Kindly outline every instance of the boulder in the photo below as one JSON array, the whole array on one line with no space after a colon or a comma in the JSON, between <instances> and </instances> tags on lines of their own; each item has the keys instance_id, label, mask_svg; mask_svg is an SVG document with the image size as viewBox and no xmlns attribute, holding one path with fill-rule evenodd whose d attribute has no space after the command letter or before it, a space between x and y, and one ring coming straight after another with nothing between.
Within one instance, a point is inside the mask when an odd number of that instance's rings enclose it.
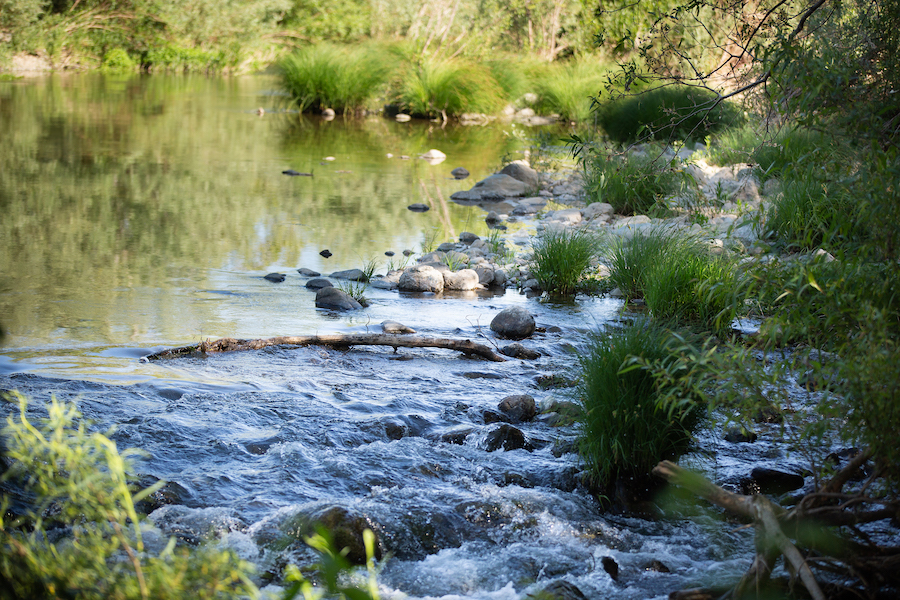
<instances>
[{"instance_id":1,"label":"boulder","mask_svg":"<svg viewBox=\"0 0 900 600\"><path fill-rule=\"evenodd\" d=\"M469 291L476 289L479 284L479 275L475 270L469 269L463 269L454 273L449 271L443 273L444 285L444 290Z\"/></svg>"},{"instance_id":2,"label":"boulder","mask_svg":"<svg viewBox=\"0 0 900 600\"><path fill-rule=\"evenodd\" d=\"M518 160L507 164L499 173L508 175L524 183L531 189L537 189L539 186L539 177L537 172L528 165L526 161Z\"/></svg>"},{"instance_id":3,"label":"boulder","mask_svg":"<svg viewBox=\"0 0 900 600\"><path fill-rule=\"evenodd\" d=\"M428 265L419 265L407 268L400 277L399 286L400 291L421 292L430 292L439 293L443 291L444 285L444 278L441 272L434 268Z\"/></svg>"},{"instance_id":4,"label":"boulder","mask_svg":"<svg viewBox=\"0 0 900 600\"><path fill-rule=\"evenodd\" d=\"M451 199L458 201L476 201L501 200L511 197L521 197L525 195L528 188L527 184L503 173L490 176L479 182L470 190L457 192L451 195Z\"/></svg>"},{"instance_id":5,"label":"boulder","mask_svg":"<svg viewBox=\"0 0 900 600\"><path fill-rule=\"evenodd\" d=\"M359 310L363 308L361 304L346 293L339 289L334 287L324 287L317 292L315 303L316 307L326 309L342 311Z\"/></svg>"},{"instance_id":6,"label":"boulder","mask_svg":"<svg viewBox=\"0 0 900 600\"><path fill-rule=\"evenodd\" d=\"M531 421L537 413L537 409L535 401L533 397L529 395L513 395L505 398L499 403L498 408L502 413L508 417L509 422L514 424Z\"/></svg>"},{"instance_id":7,"label":"boulder","mask_svg":"<svg viewBox=\"0 0 900 600\"><path fill-rule=\"evenodd\" d=\"M495 316L490 325L491 330L497 333L500 337L512 339L523 339L532 335L536 329L536 325L533 317L528 310L521 307L510 307L505 309Z\"/></svg>"},{"instance_id":8,"label":"boulder","mask_svg":"<svg viewBox=\"0 0 900 600\"><path fill-rule=\"evenodd\" d=\"M333 287L333 283L324 278L315 278L311 279L307 282L305 287L312 290L319 290L323 288L329 287Z\"/></svg>"},{"instance_id":9,"label":"boulder","mask_svg":"<svg viewBox=\"0 0 900 600\"><path fill-rule=\"evenodd\" d=\"M358 565L364 565L367 561L363 533L367 529L374 531L380 530L364 515L343 506L327 506L313 507L303 510L282 524L282 529L290 535L295 536L300 540L314 534L317 527L323 527L331 533L335 546L346 550L346 557L352 563ZM380 558L382 554L380 541L376 539L375 550L376 558Z\"/></svg>"},{"instance_id":10,"label":"boulder","mask_svg":"<svg viewBox=\"0 0 900 600\"><path fill-rule=\"evenodd\" d=\"M528 446L524 435L522 431L506 423L502 423L492 429L486 434L484 445L486 451L491 452L502 449L508 451L525 448Z\"/></svg>"}]
</instances>

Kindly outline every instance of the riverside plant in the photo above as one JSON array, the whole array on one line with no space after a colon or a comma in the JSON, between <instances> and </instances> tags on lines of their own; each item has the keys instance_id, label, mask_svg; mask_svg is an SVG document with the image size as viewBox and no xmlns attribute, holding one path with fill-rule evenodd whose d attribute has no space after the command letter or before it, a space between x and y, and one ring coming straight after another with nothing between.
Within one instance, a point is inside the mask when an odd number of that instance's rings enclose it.
<instances>
[{"instance_id":1,"label":"riverside plant","mask_svg":"<svg viewBox=\"0 0 900 600\"><path fill-rule=\"evenodd\" d=\"M398 104L413 115L427 117L441 117L445 120L450 117L469 112L493 113L501 107L505 99L503 89L492 76L488 68L459 58L439 58L431 56L419 58L409 64L405 71L401 73L400 80L395 92Z\"/></svg>"},{"instance_id":2,"label":"riverside plant","mask_svg":"<svg viewBox=\"0 0 900 600\"><path fill-rule=\"evenodd\" d=\"M535 79L534 87L539 99L536 108L543 114L554 113L569 121L585 122L590 120L592 113L592 97L601 89L606 81L610 63L603 63L598 57L586 56L573 61L563 63L555 62L548 65Z\"/></svg>"},{"instance_id":3,"label":"riverside plant","mask_svg":"<svg viewBox=\"0 0 900 600\"><path fill-rule=\"evenodd\" d=\"M361 112L386 85L391 71L389 54L370 46L345 47L329 44L317 44L302 49L282 59L278 64L283 87L301 112L318 111L329 108L341 113Z\"/></svg>"},{"instance_id":4,"label":"riverside plant","mask_svg":"<svg viewBox=\"0 0 900 600\"><path fill-rule=\"evenodd\" d=\"M575 294L598 253L599 245L598 237L592 232L585 229L571 229L549 228L536 237L533 243L532 262L533 262L532 273L543 289L551 293L566 296Z\"/></svg>"},{"instance_id":5,"label":"riverside plant","mask_svg":"<svg viewBox=\"0 0 900 600\"><path fill-rule=\"evenodd\" d=\"M733 262L725 257L713 254L708 244L679 232L656 228L646 232L636 232L631 238L618 240L609 251L610 272L609 283L620 289L627 300L643 298L653 318L685 325L697 325L717 331L729 329L740 305L736 300L739 290L739 284Z\"/></svg>"},{"instance_id":6,"label":"riverside plant","mask_svg":"<svg viewBox=\"0 0 900 600\"><path fill-rule=\"evenodd\" d=\"M340 282L336 287L340 290L348 295L365 307L369 305L368 297L366 298L365 293L374 274L377 267L377 261L373 258L364 263L362 268L363 276L363 281L350 281Z\"/></svg>"},{"instance_id":7,"label":"riverside plant","mask_svg":"<svg viewBox=\"0 0 900 600\"><path fill-rule=\"evenodd\" d=\"M601 490L608 489L617 479L634 477L643 478L661 460L676 457L686 450L707 411L690 397L677 398L659 387L654 373L673 359L668 347L672 339L671 334L647 321L639 321L620 329L595 333L579 358L581 374L578 390L582 406L578 419L582 427L577 444L579 454L586 466L592 484Z\"/></svg>"},{"instance_id":8,"label":"riverside plant","mask_svg":"<svg viewBox=\"0 0 900 600\"><path fill-rule=\"evenodd\" d=\"M613 206L615 212L625 215L647 214L662 215L669 212L662 201L665 197L678 194L693 193L694 181L677 161L638 155L618 156L608 149L595 149L591 146L582 146L581 161L585 179L585 189L592 202L606 202ZM573 141L581 142L580 138L573 136Z\"/></svg>"},{"instance_id":9,"label":"riverside plant","mask_svg":"<svg viewBox=\"0 0 900 600\"><path fill-rule=\"evenodd\" d=\"M132 450L119 453L114 442L101 433L90 433L75 405L51 400L46 418L34 423L28 414L28 403L25 397L15 392L6 399L18 404L18 413L8 417L4 431L5 455L11 464L2 477L5 490L22 488L13 513L11 499L4 492L0 514L0 577L4 582L4 592L15 598L132 599L233 599L258 597L258 591L250 579L253 566L239 559L233 552L203 545L189 548L177 547L174 538L160 551L145 547L136 503L161 488L162 482L133 494L127 476L139 452Z\"/></svg>"}]
</instances>

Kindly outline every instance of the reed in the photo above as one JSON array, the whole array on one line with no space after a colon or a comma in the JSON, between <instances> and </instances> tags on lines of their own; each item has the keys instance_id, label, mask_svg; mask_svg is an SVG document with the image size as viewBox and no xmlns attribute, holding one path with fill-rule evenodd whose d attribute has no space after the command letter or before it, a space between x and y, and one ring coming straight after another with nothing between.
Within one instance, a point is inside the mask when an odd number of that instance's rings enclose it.
<instances>
[{"instance_id":1,"label":"reed","mask_svg":"<svg viewBox=\"0 0 900 600\"><path fill-rule=\"evenodd\" d=\"M469 112L484 113L493 113L502 106L504 99L503 90L491 74L489 68L460 59L443 59L431 57L424 57L410 63L402 74L395 94L398 104L414 116L448 118Z\"/></svg>"},{"instance_id":2,"label":"reed","mask_svg":"<svg viewBox=\"0 0 900 600\"><path fill-rule=\"evenodd\" d=\"M536 108L542 114L557 114L569 121L585 122L592 120L592 99L599 96L607 79L611 67L595 57L585 57L565 63L553 63L536 76L534 84L535 90L539 97L539 102Z\"/></svg>"}]
</instances>

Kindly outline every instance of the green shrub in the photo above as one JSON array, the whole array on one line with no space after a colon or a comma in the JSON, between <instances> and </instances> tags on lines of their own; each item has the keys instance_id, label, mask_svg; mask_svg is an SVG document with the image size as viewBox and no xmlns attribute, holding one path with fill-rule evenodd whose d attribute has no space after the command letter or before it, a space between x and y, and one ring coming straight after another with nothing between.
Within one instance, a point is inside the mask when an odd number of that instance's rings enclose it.
<instances>
[{"instance_id":1,"label":"green shrub","mask_svg":"<svg viewBox=\"0 0 900 600\"><path fill-rule=\"evenodd\" d=\"M102 70L107 71L117 71L117 72L134 70L137 65L136 61L123 49L119 48L115 48L107 52L102 59Z\"/></svg>"},{"instance_id":2,"label":"green shrub","mask_svg":"<svg viewBox=\"0 0 900 600\"><path fill-rule=\"evenodd\" d=\"M619 289L626 301L636 299L643 299L648 283L648 278L653 266L661 260L664 254L676 245L682 243L683 238L674 234L674 232L655 228L652 232L636 232L633 236L626 238L616 238L609 250L608 258L610 266L609 278L611 285Z\"/></svg>"},{"instance_id":3,"label":"green shrub","mask_svg":"<svg viewBox=\"0 0 900 600\"><path fill-rule=\"evenodd\" d=\"M693 180L675 161L669 162L649 156L634 156L620 157L610 153L598 152L588 155L582 162L585 178L585 189L591 202L605 202L611 204L617 213L625 215L642 214L661 215L669 212L662 201L667 196L683 193L693 193Z\"/></svg>"},{"instance_id":4,"label":"green shrub","mask_svg":"<svg viewBox=\"0 0 900 600\"><path fill-rule=\"evenodd\" d=\"M570 229L549 228L536 237L533 243L533 263L532 274L539 282L542 289L555 294L564 295L571 295L575 293L591 266L591 262L597 255L599 247L598 240L595 234L585 229Z\"/></svg>"},{"instance_id":5,"label":"green shrub","mask_svg":"<svg viewBox=\"0 0 900 600\"><path fill-rule=\"evenodd\" d=\"M227 66L224 51L211 52L196 48L184 48L168 45L159 48L152 48L145 55L142 62L147 69L153 71L173 71L196 72L219 71Z\"/></svg>"},{"instance_id":6,"label":"green shrub","mask_svg":"<svg viewBox=\"0 0 900 600\"><path fill-rule=\"evenodd\" d=\"M721 127L735 123L739 117L738 111L729 103L716 103L716 94L708 90L686 86L668 86L650 90L600 105L597 109L598 122L614 142L629 143L642 139L672 140L703 139Z\"/></svg>"},{"instance_id":7,"label":"green shrub","mask_svg":"<svg viewBox=\"0 0 900 600\"><path fill-rule=\"evenodd\" d=\"M503 90L491 74L488 68L460 59L442 59L431 57L425 57L411 63L401 76L396 94L398 104L412 115L426 117L450 117L469 112L493 113L501 107L505 99Z\"/></svg>"},{"instance_id":8,"label":"green shrub","mask_svg":"<svg viewBox=\"0 0 900 600\"><path fill-rule=\"evenodd\" d=\"M52 401L48 408L49 417L37 425L28 420L26 398L16 394L19 415L8 417L4 434L7 458L11 463L2 480L24 488L30 506L17 508L18 516L8 511L10 499L4 494L0 520L0 577L4 582L4 591L16 598L131 599L219 599L257 597L257 590L249 578L252 568L229 551L203 547L188 549L175 547L174 538L158 556L145 549L135 503L159 488L154 487L132 494L126 479L133 450L120 454L111 439L99 433L88 433L76 407Z\"/></svg>"},{"instance_id":9,"label":"green shrub","mask_svg":"<svg viewBox=\"0 0 900 600\"><path fill-rule=\"evenodd\" d=\"M678 398L663 393L653 372L673 359L667 347L672 338L670 334L646 322L639 322L624 328L594 335L585 351L579 357L581 372L580 392L583 410L578 419L582 427L578 442L578 450L587 467L592 484L604 488L621 477L646 476L660 460L674 458L686 450L705 413L704 409L689 398Z\"/></svg>"},{"instance_id":10,"label":"green shrub","mask_svg":"<svg viewBox=\"0 0 900 600\"><path fill-rule=\"evenodd\" d=\"M364 110L386 84L391 71L388 54L367 46L357 47L344 47L327 44L317 44L300 50L280 61L278 65L283 87L293 100L300 111L320 111L327 108L343 113Z\"/></svg>"}]
</instances>

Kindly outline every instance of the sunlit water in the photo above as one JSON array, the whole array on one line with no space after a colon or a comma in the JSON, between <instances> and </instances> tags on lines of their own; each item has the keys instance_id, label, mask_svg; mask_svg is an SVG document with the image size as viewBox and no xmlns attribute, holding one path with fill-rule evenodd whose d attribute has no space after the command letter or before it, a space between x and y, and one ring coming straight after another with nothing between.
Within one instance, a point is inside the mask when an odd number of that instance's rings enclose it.
<instances>
[{"instance_id":1,"label":"sunlit water","mask_svg":"<svg viewBox=\"0 0 900 600\"><path fill-rule=\"evenodd\" d=\"M34 399L78 400L81 410L102 429L113 426L119 447L138 447L150 454L138 467L140 474L167 480L178 503L150 515L164 535L219 539L271 574L288 562L310 560L301 544L282 546L283 525L297 512L335 505L366 517L391 555L380 577L383 595L392 598L522 598L561 578L575 584L590 598L664 598L671 590L731 580L749 564L752 533L684 503L660 520L603 516L582 483L572 427L552 427L541 419L522 426L529 449L488 451L483 414L507 395L529 393L541 404L568 397L566 389L540 389L540 376L571 373L586 334L617 318L621 307L616 300L583 298L557 305L513 292L424 297L371 289L368 309L342 315L319 310L296 269L303 266L327 273L377 258L384 272L387 251L419 250L428 239L451 240L464 230L485 234L482 209L448 203L449 195L494 171L502 157L521 149L521 138L510 125L444 129L434 123L398 123L381 118L332 122L285 113L273 77L218 79L81 75L0 83L0 321L6 333L0 359L0 388L17 389ZM377 331L385 318L400 321L427 335L497 343L487 326L498 311L515 303L527 307L544 330L526 343L543 355L536 361L483 362L446 350L363 347L344 352L323 348L278 349L147 363L139 359L154 350L210 338ZM692 457L694 462L727 479L747 470L732 447L717 441L719 453ZM415 157L434 147L448 154L447 161L433 166ZM763 440L748 459L786 458ZM600 564L609 555L620 565L619 581L613 581ZM272 284L261 277L274 270L288 275L284 283ZM459 165L473 173L464 183L448 176ZM653 558L666 564L670 574L645 570ZM447 442L447 432L469 432L461 444ZM426 214L406 210L415 201L433 206ZM281 175L288 168L315 173L312 178Z\"/></svg>"}]
</instances>

